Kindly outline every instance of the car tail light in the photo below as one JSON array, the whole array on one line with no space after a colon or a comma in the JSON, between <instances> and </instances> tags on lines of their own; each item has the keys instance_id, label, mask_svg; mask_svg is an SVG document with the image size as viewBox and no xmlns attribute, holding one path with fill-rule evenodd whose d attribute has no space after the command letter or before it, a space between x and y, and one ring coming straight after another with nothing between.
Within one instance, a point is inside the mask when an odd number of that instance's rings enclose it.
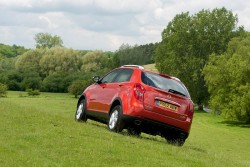
<instances>
[{"instance_id":1,"label":"car tail light","mask_svg":"<svg viewBox=\"0 0 250 167\"><path fill-rule=\"evenodd\" d=\"M145 89L141 84L137 83L134 85L134 94L135 98L142 102L143 102L144 92L145 94Z\"/></svg>"},{"instance_id":2,"label":"car tail light","mask_svg":"<svg viewBox=\"0 0 250 167\"><path fill-rule=\"evenodd\" d=\"M189 106L189 112L193 112L194 110L194 108L193 103L190 103Z\"/></svg>"},{"instance_id":3,"label":"car tail light","mask_svg":"<svg viewBox=\"0 0 250 167\"><path fill-rule=\"evenodd\" d=\"M190 103L188 109L189 110L188 115L190 117L192 117L194 112L193 113L194 110L193 103Z\"/></svg>"}]
</instances>

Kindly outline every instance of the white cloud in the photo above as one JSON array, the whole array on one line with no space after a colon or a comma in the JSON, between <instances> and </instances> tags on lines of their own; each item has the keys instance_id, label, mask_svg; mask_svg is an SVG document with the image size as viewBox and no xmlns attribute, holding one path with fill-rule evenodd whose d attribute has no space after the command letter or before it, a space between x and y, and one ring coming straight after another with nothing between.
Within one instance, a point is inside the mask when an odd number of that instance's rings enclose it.
<instances>
[{"instance_id":1,"label":"white cloud","mask_svg":"<svg viewBox=\"0 0 250 167\"><path fill-rule=\"evenodd\" d=\"M38 17L40 18L38 19L46 21L48 25L49 28L58 28L58 25L54 23L47 17L43 15L42 15Z\"/></svg>"},{"instance_id":2,"label":"white cloud","mask_svg":"<svg viewBox=\"0 0 250 167\"><path fill-rule=\"evenodd\" d=\"M193 14L203 9L208 9L219 8L224 6L239 16L239 25L243 25L246 30L250 31L250 2L243 0L234 1L232 0L212 0L208 1L186 0L175 1L175 0L88 0L0 0L0 15L5 17L0 18L0 43L12 44L16 44L31 48L35 46L35 42L33 38L37 32L47 32L52 34L61 36L66 47L70 47L76 49L90 49L117 50L122 43L129 43L130 45L139 44L144 44L154 42L159 42L161 39L161 32L176 14L188 11Z\"/></svg>"}]
</instances>

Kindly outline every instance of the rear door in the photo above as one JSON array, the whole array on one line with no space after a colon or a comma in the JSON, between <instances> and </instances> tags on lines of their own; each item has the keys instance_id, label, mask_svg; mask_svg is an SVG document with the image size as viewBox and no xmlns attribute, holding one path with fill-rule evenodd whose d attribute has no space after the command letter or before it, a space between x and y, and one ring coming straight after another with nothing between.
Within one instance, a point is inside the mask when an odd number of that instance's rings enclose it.
<instances>
[{"instance_id":1,"label":"rear door","mask_svg":"<svg viewBox=\"0 0 250 167\"><path fill-rule=\"evenodd\" d=\"M113 82L118 75L121 71L121 69L117 69L104 76L102 79L100 83L96 83L94 87L91 90L90 95L89 110L97 111L107 113L108 111L108 105L116 93L117 95L117 90L112 88L114 84Z\"/></svg>"},{"instance_id":2,"label":"rear door","mask_svg":"<svg viewBox=\"0 0 250 167\"><path fill-rule=\"evenodd\" d=\"M98 84L97 83L95 88L92 92L90 96L91 97L90 100L91 100L90 105L91 110L98 111L106 113L109 111L111 104L116 97L120 94L121 90L124 90L126 85L125 83L129 81L133 72L133 70L131 69L118 69L113 71L104 77L103 78L101 81L102 82Z\"/></svg>"}]
</instances>

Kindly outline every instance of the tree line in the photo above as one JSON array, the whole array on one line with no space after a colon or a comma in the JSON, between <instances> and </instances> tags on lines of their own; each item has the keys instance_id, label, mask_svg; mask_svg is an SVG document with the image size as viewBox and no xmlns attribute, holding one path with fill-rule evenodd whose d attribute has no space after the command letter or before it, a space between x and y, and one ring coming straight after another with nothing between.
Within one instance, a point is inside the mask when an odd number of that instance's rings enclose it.
<instances>
[{"instance_id":1,"label":"tree line","mask_svg":"<svg viewBox=\"0 0 250 167\"><path fill-rule=\"evenodd\" d=\"M26 49L23 47L14 45L12 46L1 44L0 53L0 83L6 85L9 90L25 91L30 89L48 92L66 92L70 91L76 95L81 93L92 81L91 78L95 75L103 75L112 69L125 64L142 64L142 60L146 63L151 63L155 44L138 45L132 46L124 43L116 52L96 50L93 51L89 50L74 50L63 46L63 40L58 36L45 33L38 33L34 38L36 42L36 49ZM130 60L126 60L127 57ZM129 61L133 59L133 62Z\"/></svg>"}]
</instances>

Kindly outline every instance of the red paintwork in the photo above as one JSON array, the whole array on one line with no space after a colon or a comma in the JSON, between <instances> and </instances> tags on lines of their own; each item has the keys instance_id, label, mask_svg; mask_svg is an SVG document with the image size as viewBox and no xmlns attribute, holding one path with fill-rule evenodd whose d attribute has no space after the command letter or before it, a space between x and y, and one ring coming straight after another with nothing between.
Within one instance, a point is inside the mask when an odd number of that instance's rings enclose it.
<instances>
[{"instance_id":1,"label":"red paintwork","mask_svg":"<svg viewBox=\"0 0 250 167\"><path fill-rule=\"evenodd\" d=\"M120 67L123 68L129 68L134 70L131 78L129 82L112 83L104 84L105 83L97 84L93 84L86 89L83 93L86 95L87 103L86 109L101 112L108 114L110 111L111 106L115 99L119 97L122 102L123 115L128 115L133 117L144 118L153 120L168 124L179 128L188 133L189 133L192 122L194 109L192 99L188 98L168 92L149 86L145 84L141 81L141 72L146 70L136 68L126 67ZM176 106L178 106L178 111L173 111L173 110L157 106L154 100L159 100L167 102ZM140 84L145 90L142 101L136 99L134 92L135 84ZM171 78L171 76L163 75L164 77Z\"/></svg>"}]
</instances>

